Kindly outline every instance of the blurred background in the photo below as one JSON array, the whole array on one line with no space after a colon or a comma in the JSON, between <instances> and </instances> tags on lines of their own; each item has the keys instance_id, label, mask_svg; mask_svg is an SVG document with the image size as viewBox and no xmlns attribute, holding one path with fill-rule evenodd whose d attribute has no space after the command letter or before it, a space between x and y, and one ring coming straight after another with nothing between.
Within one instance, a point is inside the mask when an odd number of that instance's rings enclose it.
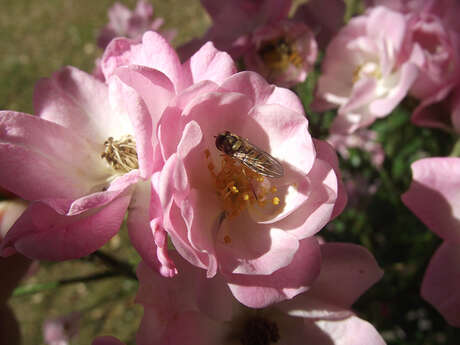
<instances>
[{"instance_id":1,"label":"blurred background","mask_svg":"<svg viewBox=\"0 0 460 345\"><path fill-rule=\"evenodd\" d=\"M383 121L377 122L373 127L378 133L387 157L382 169L375 169L368 155L358 149L352 150L350 158L341 162L346 182L354 181L356 193L343 214L320 234L330 241L351 242L366 246L373 254L385 272L384 278L366 293L355 306L356 313L373 324L390 344L407 345L460 344L460 331L447 325L442 317L419 296L420 283L429 260L441 241L420 222L400 201L400 196L408 187L411 180L409 163L424 156L447 156L453 143L453 138L438 130L415 128L408 119L413 105L405 104ZM143 310L133 302L138 283L127 274L107 275L108 268L118 265L123 273L123 263L136 266L140 258L129 245L124 227L101 251L111 257L95 255L83 259L59 263L41 262L15 292L10 302L20 322L24 345L44 344L42 328L44 321L77 311L82 315L78 334L71 340L71 344L89 345L96 335L113 335L130 345L135 345L134 338ZM107 0L0 0L0 109L9 109L33 114L33 91L35 82L42 77L47 77L64 65L72 65L90 73L94 67L94 60L103 53L97 46L97 37L100 29L108 23L107 10L116 2ZM165 19L162 29L173 29L178 32L172 43L176 47L194 37L202 35L211 22L197 0L148 0L154 7L154 16ZM310 102L315 76L313 72L306 82L295 89L306 105ZM334 113L318 114L309 112L312 126L321 124L317 135L325 135L324 128ZM118 1L133 10L136 0ZM121 263L106 263L115 257ZM357 8L356 1L349 1L353 8ZM374 191L371 199L369 189Z\"/></svg>"}]
</instances>

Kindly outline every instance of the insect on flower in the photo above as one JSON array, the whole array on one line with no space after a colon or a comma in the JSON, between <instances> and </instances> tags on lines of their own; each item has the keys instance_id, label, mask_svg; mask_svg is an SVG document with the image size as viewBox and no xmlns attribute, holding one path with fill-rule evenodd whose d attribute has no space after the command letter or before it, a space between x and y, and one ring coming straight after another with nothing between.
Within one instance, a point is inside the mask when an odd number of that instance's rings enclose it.
<instances>
[{"instance_id":1,"label":"insect on flower","mask_svg":"<svg viewBox=\"0 0 460 345\"><path fill-rule=\"evenodd\" d=\"M269 154L250 143L249 141L235 134L228 131L223 132L225 133L221 133L216 136L215 145L220 151L242 163L244 165L255 172L261 175L274 178L281 178L284 174L284 169L281 163Z\"/></svg>"}]
</instances>

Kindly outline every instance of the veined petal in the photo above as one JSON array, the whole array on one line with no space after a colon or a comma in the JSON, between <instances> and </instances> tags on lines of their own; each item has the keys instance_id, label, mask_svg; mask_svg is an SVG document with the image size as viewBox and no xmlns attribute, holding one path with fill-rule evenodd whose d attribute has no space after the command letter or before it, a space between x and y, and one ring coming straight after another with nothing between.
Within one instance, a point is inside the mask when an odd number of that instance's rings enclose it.
<instances>
[{"instance_id":1,"label":"veined petal","mask_svg":"<svg viewBox=\"0 0 460 345\"><path fill-rule=\"evenodd\" d=\"M53 198L74 199L91 192L94 187L100 184L110 176L110 170L99 157L104 147L94 146L68 129L43 119L25 114L12 112L0 112L0 152L2 156L2 167L0 171L0 184L26 200L39 200Z\"/></svg>"},{"instance_id":2,"label":"veined petal","mask_svg":"<svg viewBox=\"0 0 460 345\"><path fill-rule=\"evenodd\" d=\"M131 193L125 193L101 209L89 211L88 213L74 216L61 216L48 206L39 202L32 203L8 233L1 245L1 255L11 255L15 250L28 257L41 260L62 260L73 259L88 255L98 249L117 233L122 222L131 197Z\"/></svg>"}]
</instances>

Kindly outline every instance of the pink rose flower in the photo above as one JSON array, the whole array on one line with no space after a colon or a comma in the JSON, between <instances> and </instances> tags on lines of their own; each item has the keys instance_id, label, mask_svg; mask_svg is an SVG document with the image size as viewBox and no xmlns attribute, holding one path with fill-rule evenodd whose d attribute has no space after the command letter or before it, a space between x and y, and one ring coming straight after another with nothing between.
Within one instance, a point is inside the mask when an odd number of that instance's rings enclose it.
<instances>
[{"instance_id":1,"label":"pink rose flower","mask_svg":"<svg viewBox=\"0 0 460 345\"><path fill-rule=\"evenodd\" d=\"M172 279L165 279L148 269L142 262L137 271L140 284L136 301L144 306L144 315L136 338L137 345L185 344L193 338L193 344L199 345L210 344L303 344L306 339L314 345L331 344L353 345L357 344L380 345L386 344L373 326L358 317L350 310L350 306L371 286L380 279L382 273L371 254L363 247L347 244L332 243L321 245L322 265L320 276L309 290L291 300L256 310L248 308L238 303L233 297L224 280L219 276L211 280L204 278L200 271L177 258L177 263L182 273Z\"/></svg>"},{"instance_id":2,"label":"pink rose flower","mask_svg":"<svg viewBox=\"0 0 460 345\"><path fill-rule=\"evenodd\" d=\"M433 256L429 264L422 283L421 292L422 297L434 306L443 316L450 325L460 327L460 265L460 181L460 158L425 158L412 164L413 181L408 191L402 195L402 200L428 228L441 237L444 241Z\"/></svg>"},{"instance_id":3,"label":"pink rose flower","mask_svg":"<svg viewBox=\"0 0 460 345\"><path fill-rule=\"evenodd\" d=\"M121 38L113 40L106 50L102 60L102 70L112 89L120 94L115 99L122 100L125 95L133 93L130 105L135 109L140 104L145 104L148 110L138 122L144 136L144 147L149 149L147 157L154 157L155 166L151 167L155 171L161 170L164 162L163 149L157 144L161 138L157 134L158 121L164 115L186 106L202 93L212 92L225 80L236 72L236 67L228 54L216 50L210 42L201 47L186 63L181 64L176 53L169 43L157 33L147 31L141 42ZM173 276L176 272L174 265L168 258L166 234L162 228L157 226L155 222L162 218L162 211L157 194L145 195L137 200L138 204L143 213L137 216L135 224L128 224L128 230L133 229L130 233L131 241L144 260L154 267L158 256L160 272L166 276ZM178 135L178 128L175 124L161 135L174 137ZM153 218L151 227L145 225ZM141 205L150 205L149 211Z\"/></svg>"},{"instance_id":4,"label":"pink rose flower","mask_svg":"<svg viewBox=\"0 0 460 345\"><path fill-rule=\"evenodd\" d=\"M359 128L368 126L374 121L389 114L407 94L417 76L417 68L409 59L408 49L403 45L407 29L407 24L405 18L401 13L395 12L383 7L377 7L367 11L364 15L352 19L337 35L328 46L322 67L322 74L319 79L316 94L317 98L312 106L318 110L338 107L338 114L331 127L331 133L350 133Z\"/></svg>"},{"instance_id":5,"label":"pink rose flower","mask_svg":"<svg viewBox=\"0 0 460 345\"><path fill-rule=\"evenodd\" d=\"M243 57L246 69L258 72L267 79L268 82L273 83L279 86L289 87L302 82L306 79L308 72L313 69L315 61L317 57L317 45L315 40L313 34L307 26L302 23L289 20L285 20L274 24L261 27L256 30L251 36L249 46Z\"/></svg>"},{"instance_id":6,"label":"pink rose flower","mask_svg":"<svg viewBox=\"0 0 460 345\"><path fill-rule=\"evenodd\" d=\"M240 72L218 84L209 83L184 91L164 113L158 125L159 146L165 163L161 171L153 177L154 189L158 195L157 216L151 223L167 232L179 253L194 265L207 270L208 277L213 277L218 271L225 276L235 296L243 303L253 306L263 306L294 295L305 290L318 273L319 253L316 241L313 237L326 223L343 209L345 198L339 176L336 156L331 147L324 142L312 140L300 100L291 91L270 85L255 72ZM285 173L277 178L263 175L219 151L216 146L216 136L227 131L235 134L258 148L251 156L258 156L261 149L278 161ZM245 299L255 290L263 291L259 301Z\"/></svg>"},{"instance_id":7,"label":"pink rose flower","mask_svg":"<svg viewBox=\"0 0 460 345\"><path fill-rule=\"evenodd\" d=\"M47 345L70 345L70 339L74 337L78 334L79 328L79 323L82 315L78 312L72 312L72 313L56 318L52 319L48 319L44 321L43 328L43 336L44 340Z\"/></svg>"},{"instance_id":8,"label":"pink rose flower","mask_svg":"<svg viewBox=\"0 0 460 345\"><path fill-rule=\"evenodd\" d=\"M142 192L149 194L149 186L137 182L150 176L154 158L146 156L143 131L137 120L143 114L140 106L136 111L110 103L108 86L89 75L72 67L67 67L56 73L50 78L39 81L36 88L34 100L37 116L10 111L0 111L0 151L1 157L0 184L31 204L7 234L1 244L1 255L9 255L17 251L31 258L57 260L75 258L87 255L97 249L110 239L119 229L133 194L136 200ZM130 215L136 218L136 214L143 206L132 204ZM124 97L127 104L130 97Z\"/></svg>"}]
</instances>

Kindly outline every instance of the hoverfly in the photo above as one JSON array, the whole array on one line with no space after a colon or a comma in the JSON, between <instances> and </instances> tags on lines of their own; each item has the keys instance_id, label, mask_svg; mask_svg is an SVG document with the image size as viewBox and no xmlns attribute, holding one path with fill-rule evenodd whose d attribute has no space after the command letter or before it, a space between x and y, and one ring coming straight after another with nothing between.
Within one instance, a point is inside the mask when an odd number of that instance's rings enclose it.
<instances>
[{"instance_id":1,"label":"hoverfly","mask_svg":"<svg viewBox=\"0 0 460 345\"><path fill-rule=\"evenodd\" d=\"M257 173L264 176L275 178L281 178L284 174L284 169L281 163L269 154L250 143L245 139L235 134L228 131L226 131L217 135L216 138L215 144L217 148L224 153L240 162L245 166Z\"/></svg>"}]
</instances>

